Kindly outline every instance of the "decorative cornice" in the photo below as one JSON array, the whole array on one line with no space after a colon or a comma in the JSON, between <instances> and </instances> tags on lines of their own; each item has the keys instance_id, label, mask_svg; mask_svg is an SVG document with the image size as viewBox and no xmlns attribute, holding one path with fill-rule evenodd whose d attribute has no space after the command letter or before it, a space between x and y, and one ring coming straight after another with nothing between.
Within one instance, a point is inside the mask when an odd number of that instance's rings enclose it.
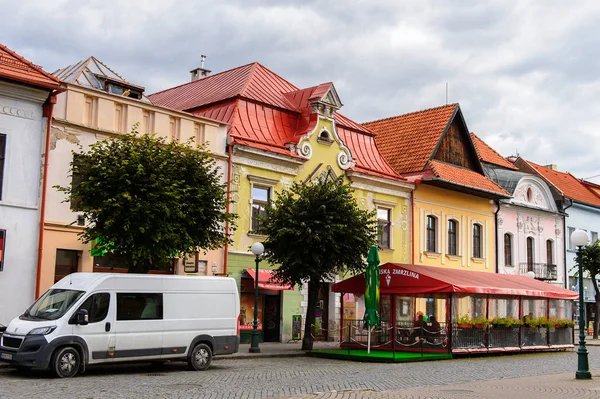
<instances>
[{"instance_id":1,"label":"decorative cornice","mask_svg":"<svg viewBox=\"0 0 600 399\"><path fill-rule=\"evenodd\" d=\"M37 89L29 87L26 87L20 84L15 84L7 82L0 81L0 96L12 98L20 100L28 101L37 103L41 106L45 102L48 97L50 90Z\"/></svg>"},{"instance_id":2,"label":"decorative cornice","mask_svg":"<svg viewBox=\"0 0 600 399\"><path fill-rule=\"evenodd\" d=\"M9 106L7 105L2 105L0 102L0 114L26 119L32 120L36 119L36 113L33 111L23 109Z\"/></svg>"},{"instance_id":3,"label":"decorative cornice","mask_svg":"<svg viewBox=\"0 0 600 399\"><path fill-rule=\"evenodd\" d=\"M254 149L250 147L235 145L233 159L233 164L240 164L264 169L277 171L283 173L295 176L298 172L298 168L303 164L303 161L295 158L274 154L270 152Z\"/></svg>"},{"instance_id":4,"label":"decorative cornice","mask_svg":"<svg viewBox=\"0 0 600 399\"><path fill-rule=\"evenodd\" d=\"M410 192L396 190L372 185L364 183L356 182L351 182L351 187L355 189L361 189L367 191L390 195L398 197L406 198L410 198Z\"/></svg>"},{"instance_id":5,"label":"decorative cornice","mask_svg":"<svg viewBox=\"0 0 600 399\"><path fill-rule=\"evenodd\" d=\"M374 176L359 172L355 171L347 171L346 174L353 184L356 183L363 183L372 186L379 186L397 190L399 189L409 191L409 194L415 188L414 184L402 181L389 178Z\"/></svg>"},{"instance_id":6,"label":"decorative cornice","mask_svg":"<svg viewBox=\"0 0 600 399\"><path fill-rule=\"evenodd\" d=\"M249 174L247 177L251 182L256 183L272 186L274 186L279 183L279 180L266 178L264 177Z\"/></svg>"}]
</instances>

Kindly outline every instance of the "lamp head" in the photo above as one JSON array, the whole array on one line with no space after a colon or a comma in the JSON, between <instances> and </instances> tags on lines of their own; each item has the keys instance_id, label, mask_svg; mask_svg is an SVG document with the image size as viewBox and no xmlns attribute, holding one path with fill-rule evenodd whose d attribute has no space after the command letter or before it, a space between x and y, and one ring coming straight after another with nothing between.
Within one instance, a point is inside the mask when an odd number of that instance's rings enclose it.
<instances>
[{"instance_id":1,"label":"lamp head","mask_svg":"<svg viewBox=\"0 0 600 399\"><path fill-rule=\"evenodd\" d=\"M585 231L580 229L576 229L571 235L571 241L574 245L578 247L583 246L589 243L590 239L588 233Z\"/></svg>"},{"instance_id":2,"label":"lamp head","mask_svg":"<svg viewBox=\"0 0 600 399\"><path fill-rule=\"evenodd\" d=\"M251 251L254 255L259 256L264 252L264 245L260 242L255 242L251 247Z\"/></svg>"},{"instance_id":3,"label":"lamp head","mask_svg":"<svg viewBox=\"0 0 600 399\"><path fill-rule=\"evenodd\" d=\"M526 276L531 278L535 278L535 272L531 271L528 271L526 274Z\"/></svg>"}]
</instances>

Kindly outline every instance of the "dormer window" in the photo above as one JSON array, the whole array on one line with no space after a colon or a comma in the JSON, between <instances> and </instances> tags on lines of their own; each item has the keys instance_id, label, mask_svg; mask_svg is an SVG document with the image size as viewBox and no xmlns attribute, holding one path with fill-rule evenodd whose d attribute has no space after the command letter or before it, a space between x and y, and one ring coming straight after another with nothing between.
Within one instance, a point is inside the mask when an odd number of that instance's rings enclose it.
<instances>
[{"instance_id":1,"label":"dormer window","mask_svg":"<svg viewBox=\"0 0 600 399\"><path fill-rule=\"evenodd\" d=\"M319 135L317 140L319 143L326 144L330 145L333 141L330 134L327 130L323 130Z\"/></svg>"}]
</instances>

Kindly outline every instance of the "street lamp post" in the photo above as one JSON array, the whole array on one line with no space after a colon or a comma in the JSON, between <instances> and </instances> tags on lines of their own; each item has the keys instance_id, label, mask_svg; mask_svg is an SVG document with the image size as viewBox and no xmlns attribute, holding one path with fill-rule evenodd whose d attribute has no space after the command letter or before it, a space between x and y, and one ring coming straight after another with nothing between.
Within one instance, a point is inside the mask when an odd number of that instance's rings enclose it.
<instances>
[{"instance_id":1,"label":"street lamp post","mask_svg":"<svg viewBox=\"0 0 600 399\"><path fill-rule=\"evenodd\" d=\"M259 343L258 320L258 292L259 270L260 255L264 252L264 245L258 241L251 246L251 250L255 257L256 268L255 281L254 304L254 313L253 328L251 344L249 351L251 353L260 353Z\"/></svg>"},{"instance_id":2,"label":"street lamp post","mask_svg":"<svg viewBox=\"0 0 600 399\"><path fill-rule=\"evenodd\" d=\"M583 274L582 261L582 247L590 242L588 234L584 230L576 229L571 235L571 242L578 248L577 252L578 264L579 288L579 346L577 350L578 358L578 368L576 372L576 379L591 379L592 377L589 369L588 352L585 346L585 326L584 321L585 317L584 302Z\"/></svg>"}]
</instances>

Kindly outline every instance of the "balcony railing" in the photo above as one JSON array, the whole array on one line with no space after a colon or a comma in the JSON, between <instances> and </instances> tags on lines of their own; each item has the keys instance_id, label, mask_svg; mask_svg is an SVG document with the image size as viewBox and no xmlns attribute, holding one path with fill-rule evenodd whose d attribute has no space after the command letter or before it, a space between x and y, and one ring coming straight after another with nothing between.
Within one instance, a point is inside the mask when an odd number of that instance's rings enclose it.
<instances>
[{"instance_id":1,"label":"balcony railing","mask_svg":"<svg viewBox=\"0 0 600 399\"><path fill-rule=\"evenodd\" d=\"M547 281L553 281L557 280L557 265L553 264L539 263L531 263L523 262L525 263L520 263L519 272L520 275L526 275L529 271L533 271L535 275L535 279Z\"/></svg>"}]
</instances>

